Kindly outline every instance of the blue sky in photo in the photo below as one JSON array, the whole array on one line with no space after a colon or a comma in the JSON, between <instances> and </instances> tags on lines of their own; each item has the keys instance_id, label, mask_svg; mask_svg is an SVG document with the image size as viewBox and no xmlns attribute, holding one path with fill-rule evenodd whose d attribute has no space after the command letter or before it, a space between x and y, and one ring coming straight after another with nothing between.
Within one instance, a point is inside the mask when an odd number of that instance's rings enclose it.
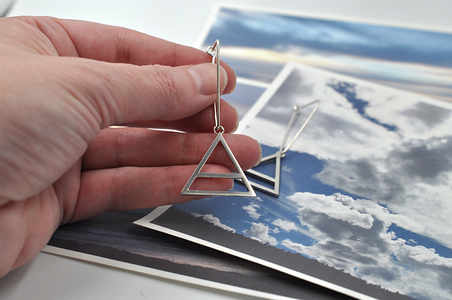
<instances>
[{"instance_id":1,"label":"blue sky in photo","mask_svg":"<svg viewBox=\"0 0 452 300\"><path fill-rule=\"evenodd\" d=\"M450 220L452 189L450 185L452 178L452 109L420 95L452 101L452 34L386 26L221 8L204 43L209 46L217 39L221 40L222 57L236 72L238 76L270 84L288 62L292 62L293 69L256 117L243 132L258 140L263 146L264 156L275 153L279 146L293 105L322 99L322 104L302 135L282 160L280 197L276 198L257 191L258 198L222 197L212 198L176 205L180 209L220 227L287 251L295 252L392 291L418 299L452 299L452 224ZM264 90L239 86L237 97L231 96L231 103L244 108L239 110L241 117ZM260 171L272 176L275 167L271 164L258 167ZM398 90L413 92L408 95Z\"/></svg>"},{"instance_id":2,"label":"blue sky in photo","mask_svg":"<svg viewBox=\"0 0 452 300\"><path fill-rule=\"evenodd\" d=\"M447 211L450 206L446 200L452 193L449 183L442 179L452 174L452 138L450 133L452 111L435 106L432 102L408 101L395 90L346 79L338 75L301 67L294 69L244 132L259 140L263 146L263 156L277 152L294 104L311 99L322 99L321 105L306 129L281 162L281 192L278 199L258 191L258 198L222 197L205 199L178 205L175 207L210 222L275 247L306 256L388 289L419 299L429 299L434 294L436 299L446 299L452 295L452 289L442 283L452 279L452 248L448 245L450 228L447 216L437 217L436 203L442 203ZM272 176L275 167L270 163L259 167L259 171ZM436 188L443 188L444 194L428 202ZM419 276L429 278L424 282L415 282ZM304 120L295 121L294 132ZM391 115L394 122L388 123L386 115ZM423 215L435 216L428 220ZM387 106L390 110L378 109Z\"/></svg>"},{"instance_id":3,"label":"blue sky in photo","mask_svg":"<svg viewBox=\"0 0 452 300\"><path fill-rule=\"evenodd\" d=\"M354 90L355 85L344 82L341 82L328 85L344 96L349 102L353 104L353 108L357 110L362 116L374 123L380 125L384 127L390 131L397 131L397 128L395 126L388 124L383 124L374 118L370 117L365 113L365 109L369 102L358 98Z\"/></svg>"},{"instance_id":4,"label":"blue sky in photo","mask_svg":"<svg viewBox=\"0 0 452 300\"><path fill-rule=\"evenodd\" d=\"M272 226L271 222L277 219L281 219L293 222L298 223L296 215L294 215L293 206L287 198L290 194L286 191L310 192L308 193L331 195L339 192L344 195L352 197L359 197L345 191L323 183L314 176L324 168L324 163L314 156L304 153L300 153L288 151L287 155L282 159L282 165L290 165L290 169L283 168L281 171L281 193L279 199L261 192L257 192L260 200L257 202L252 198L230 197L217 197L199 200L176 205L177 208L188 213L203 215L210 214L220 219L221 223L234 229L238 233L246 235L245 231L249 229L252 219L243 207L256 202L260 206L262 217L267 225ZM289 239L307 245L312 245L316 243L315 239L296 231L287 232L280 231L272 234L279 240ZM265 174L274 177L274 164L269 163L255 169ZM279 149L262 145L263 149L263 153L273 154ZM274 246L292 252L297 252L280 244ZM294 175L292 170L296 170L296 180L292 180ZM251 181L257 181L251 177L247 177ZM235 183L235 186L242 185L239 183Z\"/></svg>"},{"instance_id":5,"label":"blue sky in photo","mask_svg":"<svg viewBox=\"0 0 452 300\"><path fill-rule=\"evenodd\" d=\"M206 40L206 45L221 37L221 47L234 46L270 49L281 51L282 47L289 45L299 45L304 47L321 51L341 53L349 55L362 56L394 61L413 62L438 66L452 67L452 34L368 24L354 22L326 20L302 17L289 16L259 12L249 12L223 8Z\"/></svg>"},{"instance_id":6,"label":"blue sky in photo","mask_svg":"<svg viewBox=\"0 0 452 300\"><path fill-rule=\"evenodd\" d=\"M285 62L293 61L355 77L442 99L452 100L452 34L447 33L360 23L347 21L337 21L284 15L271 13L246 11L222 8L219 13L205 41L205 45L210 45L219 38L223 49L233 48L247 51L224 52L222 58L230 64L239 76L270 83L282 68Z\"/></svg>"}]
</instances>

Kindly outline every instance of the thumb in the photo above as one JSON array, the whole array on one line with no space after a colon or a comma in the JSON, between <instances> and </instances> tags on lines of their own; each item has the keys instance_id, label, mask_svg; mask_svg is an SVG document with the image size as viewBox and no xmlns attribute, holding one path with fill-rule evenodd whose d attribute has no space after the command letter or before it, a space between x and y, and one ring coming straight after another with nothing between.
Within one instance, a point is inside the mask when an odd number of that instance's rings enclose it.
<instances>
[{"instance_id":1,"label":"thumb","mask_svg":"<svg viewBox=\"0 0 452 300\"><path fill-rule=\"evenodd\" d=\"M81 100L91 106L90 111L99 115L97 119L101 122L101 129L111 125L143 120L156 120L171 121L191 116L201 111L210 105L216 100L217 80L216 65L209 63L191 66L179 67L172 67L156 65L142 66L123 64L115 64L89 61L96 64L96 69L77 77L74 88L81 90L85 98ZM228 83L227 72L220 66L220 91L224 91ZM235 80L229 84L235 85Z\"/></svg>"}]
</instances>

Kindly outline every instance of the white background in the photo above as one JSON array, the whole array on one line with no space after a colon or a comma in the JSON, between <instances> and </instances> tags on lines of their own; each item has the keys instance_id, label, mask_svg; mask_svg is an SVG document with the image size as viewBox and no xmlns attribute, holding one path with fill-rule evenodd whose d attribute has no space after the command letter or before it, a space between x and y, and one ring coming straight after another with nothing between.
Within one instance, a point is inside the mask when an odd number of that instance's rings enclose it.
<instances>
[{"instance_id":1,"label":"white background","mask_svg":"<svg viewBox=\"0 0 452 300\"><path fill-rule=\"evenodd\" d=\"M170 299L195 299L199 300L210 299L256 299L251 297L157 278L42 253L32 263L13 272L0 280L0 299ZM42 15L85 20L127 27L178 43L189 45L193 45L204 26L216 2L207 0L21 0L17 0L7 15ZM350 0L318 0L314 1L296 0L280 0L276 1L264 0L221 1L221 3L237 4L310 15L388 24L452 32L452 19L450 15L452 8L452 0L380 0L376 1Z\"/></svg>"}]
</instances>

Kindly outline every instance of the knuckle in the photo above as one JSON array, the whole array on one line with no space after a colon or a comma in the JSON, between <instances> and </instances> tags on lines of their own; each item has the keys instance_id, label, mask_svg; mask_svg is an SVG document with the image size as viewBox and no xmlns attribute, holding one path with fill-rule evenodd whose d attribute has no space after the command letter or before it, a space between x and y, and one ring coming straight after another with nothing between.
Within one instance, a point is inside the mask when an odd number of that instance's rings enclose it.
<instances>
[{"instance_id":1,"label":"knuckle","mask_svg":"<svg viewBox=\"0 0 452 300\"><path fill-rule=\"evenodd\" d=\"M172 99L170 100L177 100L178 90L179 92L180 85L179 81L176 75L172 71L170 67L159 67L157 68L156 69L156 77L157 83L158 85L159 83L161 92L165 95L162 96Z\"/></svg>"},{"instance_id":2,"label":"knuckle","mask_svg":"<svg viewBox=\"0 0 452 300\"><path fill-rule=\"evenodd\" d=\"M126 146L128 142L126 133L123 131L116 131L117 138L116 143L115 152L116 162L117 166L122 166L127 164L127 159L126 161L127 156L125 152Z\"/></svg>"},{"instance_id":3,"label":"knuckle","mask_svg":"<svg viewBox=\"0 0 452 300\"><path fill-rule=\"evenodd\" d=\"M177 113L177 109L181 100L180 94L182 89L181 84L181 80L177 74L177 73L173 71L171 67L163 66L153 66L153 81L154 89L152 97L154 100L153 102L155 106L153 107L156 109L157 117L161 119L171 119L174 114Z\"/></svg>"},{"instance_id":4,"label":"knuckle","mask_svg":"<svg viewBox=\"0 0 452 300\"><path fill-rule=\"evenodd\" d=\"M192 164L197 162L198 154L200 150L200 142L199 135L195 134L188 134L186 133L181 135L180 152L182 156L182 160L183 164Z\"/></svg>"}]
</instances>

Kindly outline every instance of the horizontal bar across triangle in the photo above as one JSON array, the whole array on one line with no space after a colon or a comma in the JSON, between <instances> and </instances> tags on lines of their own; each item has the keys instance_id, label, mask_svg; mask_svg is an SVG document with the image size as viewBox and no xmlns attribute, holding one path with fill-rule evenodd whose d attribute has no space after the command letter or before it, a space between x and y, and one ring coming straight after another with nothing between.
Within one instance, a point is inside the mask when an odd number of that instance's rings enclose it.
<instances>
[{"instance_id":1,"label":"horizontal bar across triangle","mask_svg":"<svg viewBox=\"0 0 452 300\"><path fill-rule=\"evenodd\" d=\"M274 188L270 188L253 181L250 181L250 183L255 189L268 194L272 196L277 198L279 197L280 183L280 171L281 165L282 151L278 151L278 152L272 155L267 156L262 159L259 165L265 164L275 160L275 177L272 177L252 169L245 171L249 176L259 179L272 185Z\"/></svg>"},{"instance_id":2,"label":"horizontal bar across triangle","mask_svg":"<svg viewBox=\"0 0 452 300\"><path fill-rule=\"evenodd\" d=\"M237 161L224 138L221 132L216 135L216 137L193 173L186 184L181 192L181 195L210 196L241 196L256 197L256 194ZM231 191L220 191L198 190L190 190L190 188L197 177L202 178L220 178L241 179L241 182L244 184L248 191L247 192ZM237 171L236 173L207 173L201 172L202 169L220 141L228 155L235 167Z\"/></svg>"}]
</instances>

